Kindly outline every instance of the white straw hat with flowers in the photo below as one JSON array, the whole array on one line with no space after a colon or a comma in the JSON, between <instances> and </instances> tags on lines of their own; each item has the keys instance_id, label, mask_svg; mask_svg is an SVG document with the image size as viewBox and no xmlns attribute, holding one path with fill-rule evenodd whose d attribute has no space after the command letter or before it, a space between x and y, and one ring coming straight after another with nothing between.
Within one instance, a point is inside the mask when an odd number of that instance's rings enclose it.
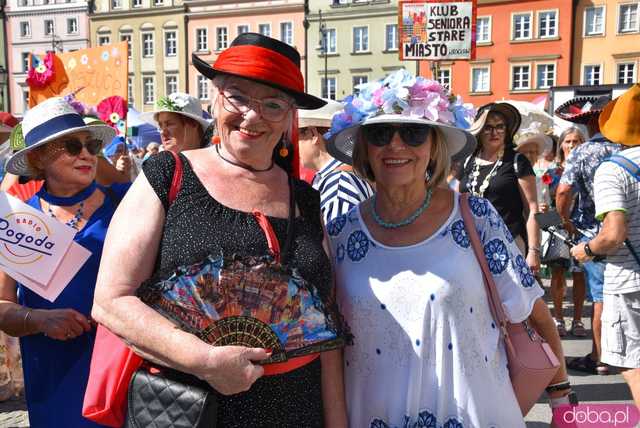
<instances>
[{"instance_id":1,"label":"white straw hat with flowers","mask_svg":"<svg viewBox=\"0 0 640 428\"><path fill-rule=\"evenodd\" d=\"M153 111L142 113L140 119L157 127L158 125L156 118L158 113L164 112L175 113L189 118L194 120L200 124L203 131L207 130L212 121L203 117L203 112L200 101L187 93L176 92L166 96L161 97L156 103L155 109Z\"/></svg>"},{"instance_id":2,"label":"white straw hat with flowers","mask_svg":"<svg viewBox=\"0 0 640 428\"><path fill-rule=\"evenodd\" d=\"M513 139L516 146L515 150L518 151L522 150L524 146L531 144L535 144L538 148L539 153L542 153L552 148L552 140L547 134L550 130L539 122L531 122L528 127L524 128L521 127L516 133Z\"/></svg>"},{"instance_id":3,"label":"white straw hat with flowers","mask_svg":"<svg viewBox=\"0 0 640 428\"><path fill-rule=\"evenodd\" d=\"M7 163L6 170L13 174L21 176L29 176L33 173L29 168L27 160L27 154L36 148L67 135L79 132L89 132L95 138L105 143L110 141L115 135L115 130L107 125L87 125L80 114L66 101L60 97L53 97L44 101L27 111L21 123L21 127L25 146L10 157Z\"/></svg>"},{"instance_id":4,"label":"white straw hat with flowers","mask_svg":"<svg viewBox=\"0 0 640 428\"><path fill-rule=\"evenodd\" d=\"M324 136L328 142L327 150L333 157L343 162L351 164L353 149L357 141L360 127L368 125L384 123L407 124L421 124L436 127L442 132L450 157L463 150L470 151L475 144L475 139L466 130L473 121L475 110L472 105L463 103L461 97L453 95L437 81L411 75L408 71L401 69L380 80L356 86L358 93L347 97L343 102L343 110L333 116L331 128Z\"/></svg>"}]
</instances>

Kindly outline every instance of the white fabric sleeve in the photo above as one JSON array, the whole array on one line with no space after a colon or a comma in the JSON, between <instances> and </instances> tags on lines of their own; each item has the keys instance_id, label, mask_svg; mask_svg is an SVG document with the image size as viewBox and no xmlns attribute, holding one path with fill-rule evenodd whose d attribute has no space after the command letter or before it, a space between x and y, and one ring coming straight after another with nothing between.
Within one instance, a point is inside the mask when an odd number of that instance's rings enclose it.
<instances>
[{"instance_id":1,"label":"white fabric sleeve","mask_svg":"<svg viewBox=\"0 0 640 428\"><path fill-rule=\"evenodd\" d=\"M628 207L626 193L627 195L627 184L626 175L621 167L612 162L603 162L596 171L594 179L594 197L596 217L600 222L609 211L620 211L627 212Z\"/></svg>"},{"instance_id":2,"label":"white fabric sleeve","mask_svg":"<svg viewBox=\"0 0 640 428\"><path fill-rule=\"evenodd\" d=\"M531 313L535 301L545 293L538 283L528 266L525 258L520 252L516 245L513 237L504 222L490 202L481 198L471 197L469 201L477 229L483 246L484 254L495 282L501 300L508 319L513 323L521 322L528 318Z\"/></svg>"}]
</instances>

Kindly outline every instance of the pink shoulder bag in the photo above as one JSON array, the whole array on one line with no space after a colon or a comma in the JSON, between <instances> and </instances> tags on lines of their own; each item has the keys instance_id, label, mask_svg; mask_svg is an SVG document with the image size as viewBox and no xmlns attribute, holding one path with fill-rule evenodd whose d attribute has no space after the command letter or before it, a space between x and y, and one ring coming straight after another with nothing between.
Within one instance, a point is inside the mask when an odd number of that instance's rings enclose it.
<instances>
[{"instance_id":1,"label":"pink shoulder bag","mask_svg":"<svg viewBox=\"0 0 640 428\"><path fill-rule=\"evenodd\" d=\"M542 394L560 367L560 363L547 342L526 321L518 323L511 323L507 318L492 275L485 257L479 235L474 223L469 205L469 194L465 193L460 196L461 212L468 235L482 272L491 312L496 323L500 328L507 354L509 374L514 391L523 415L527 414Z\"/></svg>"}]
</instances>

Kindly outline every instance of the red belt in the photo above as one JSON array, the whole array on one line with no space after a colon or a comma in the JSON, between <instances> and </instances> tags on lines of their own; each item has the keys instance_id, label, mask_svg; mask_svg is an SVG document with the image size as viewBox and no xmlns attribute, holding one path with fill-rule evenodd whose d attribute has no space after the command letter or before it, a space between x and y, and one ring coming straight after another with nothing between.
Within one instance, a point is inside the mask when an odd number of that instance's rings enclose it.
<instances>
[{"instance_id":1,"label":"red belt","mask_svg":"<svg viewBox=\"0 0 640 428\"><path fill-rule=\"evenodd\" d=\"M319 357L320 353L314 353L316 354L311 354L293 358L281 363L277 363L267 364L263 366L264 370L264 375L270 376L275 375L283 374L294 370L304 366L310 363Z\"/></svg>"}]
</instances>

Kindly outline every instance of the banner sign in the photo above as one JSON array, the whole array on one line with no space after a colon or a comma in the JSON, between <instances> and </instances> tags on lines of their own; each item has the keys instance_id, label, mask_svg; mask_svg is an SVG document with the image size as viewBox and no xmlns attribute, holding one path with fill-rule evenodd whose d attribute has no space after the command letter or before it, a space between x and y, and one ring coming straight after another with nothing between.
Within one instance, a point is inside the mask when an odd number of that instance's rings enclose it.
<instances>
[{"instance_id":1,"label":"banner sign","mask_svg":"<svg viewBox=\"0 0 640 428\"><path fill-rule=\"evenodd\" d=\"M29 97L29 106L32 107L44 100L56 96L64 96L75 92L75 99L89 106L97 106L103 99L113 96L119 96L126 100L128 96L128 52L127 41L115 44L107 45L54 55L50 71L43 61L40 70L35 70L35 74L39 72L51 74L46 81L46 85L30 86Z\"/></svg>"},{"instance_id":2,"label":"banner sign","mask_svg":"<svg viewBox=\"0 0 640 428\"><path fill-rule=\"evenodd\" d=\"M0 269L36 293L51 301L55 299L89 257L91 253L73 241L76 230L41 212L4 192L0 192Z\"/></svg>"},{"instance_id":3,"label":"banner sign","mask_svg":"<svg viewBox=\"0 0 640 428\"><path fill-rule=\"evenodd\" d=\"M400 60L475 60L476 0L460 0L456 1L436 0L426 1L399 1L399 8Z\"/></svg>"}]
</instances>

